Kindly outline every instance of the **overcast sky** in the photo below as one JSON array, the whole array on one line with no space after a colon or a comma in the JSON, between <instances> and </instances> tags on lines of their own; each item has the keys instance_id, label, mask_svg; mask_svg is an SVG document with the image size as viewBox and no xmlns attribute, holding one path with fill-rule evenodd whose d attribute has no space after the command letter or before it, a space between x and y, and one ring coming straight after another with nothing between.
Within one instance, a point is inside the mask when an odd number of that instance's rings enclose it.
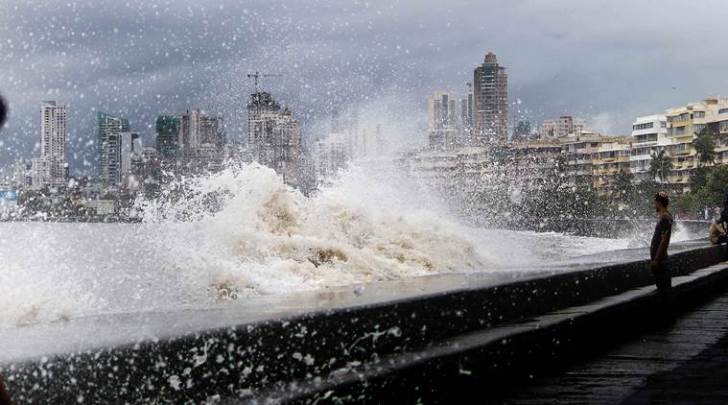
<instances>
[{"instance_id":1,"label":"overcast sky","mask_svg":"<svg viewBox=\"0 0 728 405\"><path fill-rule=\"evenodd\" d=\"M93 160L94 110L123 114L152 143L155 115L200 108L225 114L230 138L238 139L246 95L253 88L244 74L256 70L283 75L262 81L264 87L297 113L311 133L314 123L326 121L332 107L343 104L373 104L386 99L386 111L399 111L401 118L424 123L425 99L433 90L448 89L461 93L486 52L492 50L508 69L510 98L520 101L521 115L535 122L564 113L588 118L596 129L612 134L628 134L632 118L713 95L728 95L728 3L724 0L692 2L660 0L613 0L385 1L353 2L345 0L281 1L91 0L37 1L0 0L0 91L11 104L11 116L0 137L0 164L35 156L39 129L39 102L51 98L68 105L70 156L76 169Z\"/></svg>"}]
</instances>

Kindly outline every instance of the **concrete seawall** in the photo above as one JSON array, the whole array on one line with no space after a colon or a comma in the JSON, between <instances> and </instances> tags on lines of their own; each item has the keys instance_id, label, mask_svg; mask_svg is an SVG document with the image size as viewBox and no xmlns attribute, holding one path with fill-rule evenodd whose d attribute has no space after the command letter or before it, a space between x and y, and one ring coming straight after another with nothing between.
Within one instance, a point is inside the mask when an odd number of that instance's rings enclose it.
<instances>
[{"instance_id":1,"label":"concrete seawall","mask_svg":"<svg viewBox=\"0 0 728 405\"><path fill-rule=\"evenodd\" d=\"M417 363L413 353L424 353L448 341L463 342L462 337L490 333L547 313L584 305L650 285L653 279L646 269L646 261L632 261L485 286L476 285L356 306L312 311L305 314L228 326L171 337L144 339L103 348L14 360L1 365L0 369L18 403L111 402L115 400L135 402L155 401L181 403L219 399L264 397L275 400L305 401L338 393L338 387L352 399L366 399L366 380L353 385L350 376L368 364L380 364L381 359L390 358ZM670 261L677 277L714 265L723 259L723 249L703 244L693 244L675 248ZM540 350L553 350L542 341L558 339L559 330L522 334L518 351L510 346L508 354L489 351L482 355L495 365L501 356L513 364L520 349L525 350L523 357L536 356ZM396 384L416 385L422 373L413 373ZM686 292L700 295L700 288L696 287ZM372 382L385 377L373 372ZM713 275L713 281L723 283L724 279ZM460 360L448 357L449 362Z\"/></svg>"},{"instance_id":2,"label":"concrete seawall","mask_svg":"<svg viewBox=\"0 0 728 405\"><path fill-rule=\"evenodd\" d=\"M655 225L655 219L568 219L544 218L529 222L538 225L538 229L533 230L542 232L546 231L564 233L583 236L610 238L628 238L637 235L651 235ZM695 235L706 238L711 221L693 220L677 220L676 224L678 229L682 228L691 235ZM511 229L523 229L522 223L511 224Z\"/></svg>"}]
</instances>

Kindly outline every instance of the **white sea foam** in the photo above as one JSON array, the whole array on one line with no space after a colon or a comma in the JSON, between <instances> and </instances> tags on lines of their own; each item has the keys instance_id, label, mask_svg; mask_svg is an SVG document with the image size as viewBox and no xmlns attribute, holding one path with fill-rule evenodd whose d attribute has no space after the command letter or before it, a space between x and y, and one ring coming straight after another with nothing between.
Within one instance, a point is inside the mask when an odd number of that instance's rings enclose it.
<instances>
[{"instance_id":1,"label":"white sea foam","mask_svg":"<svg viewBox=\"0 0 728 405\"><path fill-rule=\"evenodd\" d=\"M163 199L144 203L145 222L173 234L198 234L202 240L192 248L195 253L189 256L187 242L174 244L166 253L192 261L223 261L235 264L215 266L213 283L255 293L280 293L288 291L458 271L462 272L482 270L491 264L468 237L465 228L428 207L427 199L417 195L395 179L373 181L363 168L353 168L309 198L287 185L271 170L254 164L237 168L231 168L205 179L193 179L184 186L191 197L182 202ZM207 213L206 202L212 193L224 196L223 208L217 213ZM171 218L192 218L189 222L174 222Z\"/></svg>"},{"instance_id":2,"label":"white sea foam","mask_svg":"<svg viewBox=\"0 0 728 405\"><path fill-rule=\"evenodd\" d=\"M478 229L457 223L433 197L397 175L397 170L371 169L365 165L352 167L310 197L288 186L271 169L255 165L229 168L213 175L187 179L166 187L160 199L138 202L145 221L139 224L51 223L0 223L0 327L59 321L85 315L156 310L168 311L222 304L228 299L264 294L276 294L377 281L456 272L506 271L515 267L538 269L542 264L576 256L628 247L629 241L576 237L557 234Z\"/></svg>"}]
</instances>

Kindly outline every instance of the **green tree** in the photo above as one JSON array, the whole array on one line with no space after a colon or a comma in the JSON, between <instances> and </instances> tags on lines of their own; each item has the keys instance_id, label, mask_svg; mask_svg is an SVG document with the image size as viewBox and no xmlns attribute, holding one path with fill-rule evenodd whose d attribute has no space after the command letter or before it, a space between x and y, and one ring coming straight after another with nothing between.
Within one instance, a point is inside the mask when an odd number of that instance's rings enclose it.
<instances>
[{"instance_id":1,"label":"green tree","mask_svg":"<svg viewBox=\"0 0 728 405\"><path fill-rule=\"evenodd\" d=\"M698 159L698 166L701 167L714 163L716 155L715 148L715 139L712 132L706 127L699 132L695 134L696 136L693 141L693 145L696 151Z\"/></svg>"},{"instance_id":2,"label":"green tree","mask_svg":"<svg viewBox=\"0 0 728 405\"><path fill-rule=\"evenodd\" d=\"M728 166L720 165L722 166L717 166L711 170L706 179L705 185L701 188L693 191L695 198L694 198L696 207L713 206L721 206L724 194L728 191Z\"/></svg>"},{"instance_id":3,"label":"green tree","mask_svg":"<svg viewBox=\"0 0 728 405\"><path fill-rule=\"evenodd\" d=\"M650 163L649 171L653 178L657 179L659 183L663 183L667 177L668 173L673 167L672 160L670 156L666 154L664 150L660 150L659 152L652 154L652 159Z\"/></svg>"},{"instance_id":4,"label":"green tree","mask_svg":"<svg viewBox=\"0 0 728 405\"><path fill-rule=\"evenodd\" d=\"M692 172L689 183L691 191L695 191L705 186L707 180L712 168L700 165Z\"/></svg>"},{"instance_id":5,"label":"green tree","mask_svg":"<svg viewBox=\"0 0 728 405\"><path fill-rule=\"evenodd\" d=\"M616 176L615 178L612 195L612 199L620 199L623 201L627 200L631 200L635 187L633 182L634 180L634 175L627 170L621 170Z\"/></svg>"}]
</instances>

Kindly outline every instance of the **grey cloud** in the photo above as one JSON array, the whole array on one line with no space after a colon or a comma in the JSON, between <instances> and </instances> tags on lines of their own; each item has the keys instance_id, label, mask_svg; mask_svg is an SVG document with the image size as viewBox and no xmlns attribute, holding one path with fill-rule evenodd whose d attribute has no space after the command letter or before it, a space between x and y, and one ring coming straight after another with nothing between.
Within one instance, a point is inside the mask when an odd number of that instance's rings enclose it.
<instances>
[{"instance_id":1,"label":"grey cloud","mask_svg":"<svg viewBox=\"0 0 728 405\"><path fill-rule=\"evenodd\" d=\"M251 87L244 74L256 69L284 74L263 83L311 125L323 119L338 104L366 102L396 92L402 105L415 106L410 120L423 121L425 97L435 89L448 88L460 92L487 50L494 50L509 70L512 97L522 100L523 116L535 120L565 112L594 118L599 127L626 134L633 116L655 112L712 94L728 93L724 39L728 37L728 9L721 0L710 0L688 5L678 0L593 2L580 0L452 1L271 1L153 0L60 2L39 0L0 3L0 89L10 101L12 112L0 152L0 163L32 155L38 135L38 102L51 97L69 104L69 127L75 167L93 159L93 109L122 113L151 141L153 120L158 113L178 112L191 107L214 109L224 113L233 140L241 135L244 102Z\"/></svg>"}]
</instances>

